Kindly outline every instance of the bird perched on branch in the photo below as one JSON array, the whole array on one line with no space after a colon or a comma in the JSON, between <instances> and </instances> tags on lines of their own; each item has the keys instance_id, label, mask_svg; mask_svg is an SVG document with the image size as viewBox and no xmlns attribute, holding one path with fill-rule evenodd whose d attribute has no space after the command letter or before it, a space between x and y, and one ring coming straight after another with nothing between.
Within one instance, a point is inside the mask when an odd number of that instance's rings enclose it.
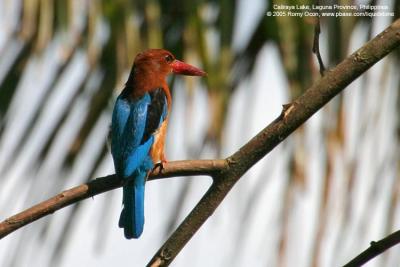
<instances>
[{"instance_id":1,"label":"bird perched on branch","mask_svg":"<svg viewBox=\"0 0 400 267\"><path fill-rule=\"evenodd\" d=\"M170 52L160 49L150 49L137 55L125 87L117 99L113 110L111 130L111 152L113 157L116 174L122 179L127 181L123 188L123 208L119 221L119 227L124 228L124 234L127 239L138 238L143 231L144 219L144 187L149 172L158 164L162 165L166 160L164 153L164 146L168 121L168 115L171 108L171 94L166 81L166 76L172 73L195 76L205 76L205 72L195 67L175 59Z\"/></svg>"}]
</instances>

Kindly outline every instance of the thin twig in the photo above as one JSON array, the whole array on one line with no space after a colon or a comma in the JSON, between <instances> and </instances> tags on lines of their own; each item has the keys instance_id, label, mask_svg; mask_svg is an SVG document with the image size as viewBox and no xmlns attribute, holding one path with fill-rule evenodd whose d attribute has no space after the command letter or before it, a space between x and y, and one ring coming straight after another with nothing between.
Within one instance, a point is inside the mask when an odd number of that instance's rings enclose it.
<instances>
[{"instance_id":1,"label":"thin twig","mask_svg":"<svg viewBox=\"0 0 400 267\"><path fill-rule=\"evenodd\" d=\"M400 243L400 230L397 231L382 239L378 241L373 241L370 243L370 247L368 248L342 267L355 267L360 266L366 263L370 260L382 253L388 249Z\"/></svg>"},{"instance_id":2,"label":"thin twig","mask_svg":"<svg viewBox=\"0 0 400 267\"><path fill-rule=\"evenodd\" d=\"M319 16L315 19L317 19L315 26L314 33L314 38L312 51L317 57L319 65L319 68L321 76L323 76L325 71L325 67L320 53L319 41L319 37L321 32L320 25L320 18ZM319 6L320 1L318 0L316 0L316 5ZM320 15L320 11L318 8L318 15Z\"/></svg>"}]
</instances>

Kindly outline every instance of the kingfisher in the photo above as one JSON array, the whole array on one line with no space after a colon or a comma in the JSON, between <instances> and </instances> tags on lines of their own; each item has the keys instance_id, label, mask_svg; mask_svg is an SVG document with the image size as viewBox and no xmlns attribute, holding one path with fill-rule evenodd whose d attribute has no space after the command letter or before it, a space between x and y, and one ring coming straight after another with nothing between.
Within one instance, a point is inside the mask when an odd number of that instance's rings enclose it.
<instances>
[{"instance_id":1,"label":"kingfisher","mask_svg":"<svg viewBox=\"0 0 400 267\"><path fill-rule=\"evenodd\" d=\"M206 76L205 72L198 68L178 60L168 51L161 49L150 49L138 54L135 59L130 74L123 90L116 100L113 110L111 128L111 151L117 176L125 181L123 188L123 206L119 221L119 227L124 229L124 234L127 239L139 238L143 231L144 221L144 203L145 183L150 172L158 165L161 169L166 161L164 149L167 128L172 101L171 94L165 78L172 73L193 76Z\"/></svg>"}]
</instances>

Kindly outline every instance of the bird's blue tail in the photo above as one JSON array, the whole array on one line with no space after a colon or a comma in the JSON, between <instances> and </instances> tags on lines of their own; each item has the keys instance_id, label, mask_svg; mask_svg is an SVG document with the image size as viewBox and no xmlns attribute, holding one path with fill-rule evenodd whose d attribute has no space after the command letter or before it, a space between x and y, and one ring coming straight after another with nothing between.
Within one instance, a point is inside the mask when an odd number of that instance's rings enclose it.
<instances>
[{"instance_id":1,"label":"bird's blue tail","mask_svg":"<svg viewBox=\"0 0 400 267\"><path fill-rule=\"evenodd\" d=\"M144 223L144 196L145 186L144 188L145 180L147 175L147 171L137 171L136 175L132 181L127 185L123 187L123 204L124 206L120 216L119 223L119 227L124 228L124 234L127 239L138 238L142 234Z\"/></svg>"}]
</instances>

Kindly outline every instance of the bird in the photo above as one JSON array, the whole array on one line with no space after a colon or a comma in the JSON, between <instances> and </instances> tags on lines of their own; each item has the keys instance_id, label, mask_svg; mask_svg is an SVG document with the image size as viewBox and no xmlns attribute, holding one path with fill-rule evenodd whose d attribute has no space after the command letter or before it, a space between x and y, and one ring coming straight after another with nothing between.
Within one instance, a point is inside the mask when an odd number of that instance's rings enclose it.
<instances>
[{"instance_id":1,"label":"bird","mask_svg":"<svg viewBox=\"0 0 400 267\"><path fill-rule=\"evenodd\" d=\"M171 73L193 76L205 76L206 74L203 70L178 60L169 51L162 49L150 49L140 53L136 56L127 81L122 91L116 100L112 114L111 131L111 152L114 164L116 175L123 180L123 205L118 224L120 228L124 228L124 235L126 239L139 238L143 231L144 223L144 201L145 185L148 175L155 167L160 166L160 170L167 161L165 156L164 147L168 122L172 101L171 93L165 78Z\"/></svg>"}]
</instances>

